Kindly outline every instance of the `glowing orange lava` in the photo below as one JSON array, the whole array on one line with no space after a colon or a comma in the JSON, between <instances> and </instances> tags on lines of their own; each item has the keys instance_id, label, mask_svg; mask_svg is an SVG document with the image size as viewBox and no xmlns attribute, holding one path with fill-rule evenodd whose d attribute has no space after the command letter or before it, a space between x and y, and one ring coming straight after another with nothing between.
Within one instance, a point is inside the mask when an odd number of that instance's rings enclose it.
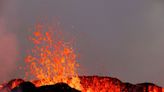
<instances>
[{"instance_id":1,"label":"glowing orange lava","mask_svg":"<svg viewBox=\"0 0 164 92\"><path fill-rule=\"evenodd\" d=\"M43 25L39 24L37 24L33 33L33 35L31 38L32 41L34 45L32 51L32 53L28 55L27 59L26 57L26 62L29 64L31 73L33 75L39 80L42 80L38 83L35 83L36 86L47 85L54 84L59 82L63 82L68 84L70 86L79 90L81 90L82 86L81 88L80 80L77 73L77 69L78 65L76 61L76 56L74 51L71 45L64 41L61 36L60 31L56 30L55 30L51 27L47 27Z\"/></svg>"}]
</instances>

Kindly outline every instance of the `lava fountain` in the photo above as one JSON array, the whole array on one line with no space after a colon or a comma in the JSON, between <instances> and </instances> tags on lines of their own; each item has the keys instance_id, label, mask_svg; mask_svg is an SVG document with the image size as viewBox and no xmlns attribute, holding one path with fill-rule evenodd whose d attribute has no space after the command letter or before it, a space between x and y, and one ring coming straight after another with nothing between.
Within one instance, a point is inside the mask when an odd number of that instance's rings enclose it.
<instances>
[{"instance_id":1,"label":"lava fountain","mask_svg":"<svg viewBox=\"0 0 164 92\"><path fill-rule=\"evenodd\" d=\"M33 36L29 38L32 41L34 45L33 44L32 52L27 56L26 60L25 60L30 69L30 74L27 71L27 77L29 74L31 77L31 74L39 80L40 81L32 81L37 87L45 85L52 85L61 82L67 83L70 87L80 90L83 92L97 92L99 91L104 92L108 92L109 90L115 92L120 92L120 87L119 82L116 81L112 82L108 79L110 78L103 78L93 77L89 78L79 77L79 76L77 72L78 64L76 61L76 55L71 45L73 45L69 42L65 42L63 39L63 36L61 31L53 29L53 27L48 27L44 25L38 24L37 24L33 33Z\"/></svg>"},{"instance_id":2,"label":"lava fountain","mask_svg":"<svg viewBox=\"0 0 164 92\"><path fill-rule=\"evenodd\" d=\"M81 83L80 85L80 80L78 76L77 70L78 64L76 61L76 55L70 43L71 42L65 42L62 35L61 31L57 30L56 30L52 27L49 26L49 27L46 26L41 24L37 24L36 26L35 24L35 29L31 38L30 36L30 40L33 42L34 46L33 46L31 54L28 55L25 61L26 61L27 65L29 65L30 69L30 73L27 72L26 76L30 75L31 77L31 74L39 80L41 81L39 82L35 82L35 85L38 86L56 84L54 83L62 82L66 83L70 86L79 90L82 90Z\"/></svg>"}]
</instances>

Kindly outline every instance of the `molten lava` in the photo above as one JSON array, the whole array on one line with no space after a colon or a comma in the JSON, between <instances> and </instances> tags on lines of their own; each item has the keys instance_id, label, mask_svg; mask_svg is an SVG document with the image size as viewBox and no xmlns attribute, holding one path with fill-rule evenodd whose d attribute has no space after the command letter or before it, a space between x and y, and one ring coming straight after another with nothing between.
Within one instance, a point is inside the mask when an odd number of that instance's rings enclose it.
<instances>
[{"instance_id":1,"label":"molten lava","mask_svg":"<svg viewBox=\"0 0 164 92\"><path fill-rule=\"evenodd\" d=\"M30 67L31 74L35 76L38 80L42 80L38 83L36 83L36 86L47 85L54 84L59 82L63 82L68 84L70 86L79 90L81 90L82 86L81 88L80 79L78 78L77 69L78 65L76 61L76 56L74 51L70 43L64 41L64 39L63 39L60 31L56 30L55 30L51 27L47 27L43 25L39 24L37 24L33 33L33 36L29 39L31 39L34 45L32 51L25 60Z\"/></svg>"}]
</instances>

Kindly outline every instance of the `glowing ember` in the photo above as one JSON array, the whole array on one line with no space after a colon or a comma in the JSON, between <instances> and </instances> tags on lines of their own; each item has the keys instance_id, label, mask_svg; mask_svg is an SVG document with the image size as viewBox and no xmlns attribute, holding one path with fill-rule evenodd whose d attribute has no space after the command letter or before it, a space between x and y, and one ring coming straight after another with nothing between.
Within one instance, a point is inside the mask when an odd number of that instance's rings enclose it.
<instances>
[{"instance_id":1,"label":"glowing ember","mask_svg":"<svg viewBox=\"0 0 164 92\"><path fill-rule=\"evenodd\" d=\"M37 79L42 80L38 83L35 83L36 86L47 85L54 84L59 82L63 82L68 84L70 86L79 90L81 90L82 86L81 88L80 80L78 77L77 71L76 70L78 66L77 62L76 61L76 56L72 47L71 44L66 43L62 38L60 31L56 30L52 30L54 29L51 27L47 27L43 25L39 24L37 24L33 33L33 37L31 37L32 43L33 41L34 46L32 50L32 53L26 58L26 62L30 65L30 70L33 76L34 75Z\"/></svg>"}]
</instances>

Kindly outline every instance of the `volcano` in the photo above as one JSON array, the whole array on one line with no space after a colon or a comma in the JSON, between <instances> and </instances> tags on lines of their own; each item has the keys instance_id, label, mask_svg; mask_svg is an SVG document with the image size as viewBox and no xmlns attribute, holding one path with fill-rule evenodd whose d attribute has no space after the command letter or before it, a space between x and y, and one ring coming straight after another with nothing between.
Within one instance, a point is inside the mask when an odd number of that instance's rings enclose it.
<instances>
[{"instance_id":1,"label":"volcano","mask_svg":"<svg viewBox=\"0 0 164 92\"><path fill-rule=\"evenodd\" d=\"M1 85L0 86L0 92L164 92L164 90L163 88L152 83L146 83L134 84L123 82L122 83L119 79L110 77L94 76L79 76L81 85L82 85L83 90L78 90L69 86L68 84L64 83L58 83L51 85L46 85L37 87L36 85L41 81L39 80L37 80L29 82L21 79L15 79Z\"/></svg>"},{"instance_id":2,"label":"volcano","mask_svg":"<svg viewBox=\"0 0 164 92\"><path fill-rule=\"evenodd\" d=\"M137 84L125 83L116 78L101 76L79 76L77 69L79 65L77 61L77 55L76 55L72 45L72 41L65 41L61 31L59 31L56 29L50 26L46 26L41 24L36 24L33 33L32 31L32 36L30 36L30 40L32 41L33 45L33 47L28 54L25 60L26 65L27 65L24 79L14 79L10 81L7 83L3 83L0 87L0 92L164 92L164 89L152 83L143 83ZM30 78L28 77L31 77L29 81L26 80Z\"/></svg>"}]
</instances>

